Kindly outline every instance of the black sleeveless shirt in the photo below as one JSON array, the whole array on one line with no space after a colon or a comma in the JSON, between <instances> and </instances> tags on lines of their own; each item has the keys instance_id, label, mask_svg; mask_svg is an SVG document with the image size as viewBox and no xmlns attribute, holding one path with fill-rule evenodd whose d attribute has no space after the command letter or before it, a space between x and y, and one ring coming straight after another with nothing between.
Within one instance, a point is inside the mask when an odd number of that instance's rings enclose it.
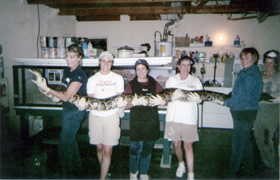
<instances>
[{"instance_id":1,"label":"black sleeveless shirt","mask_svg":"<svg viewBox=\"0 0 280 180\"><path fill-rule=\"evenodd\" d=\"M157 140L160 137L159 120L158 108L156 107L139 106L135 106L130 109L130 140L133 141L153 140ZM132 89L132 93L134 94L141 95L155 95L156 93L156 81L150 76L148 76L148 84L144 85L138 82L137 79L137 75L130 83Z\"/></svg>"}]
</instances>

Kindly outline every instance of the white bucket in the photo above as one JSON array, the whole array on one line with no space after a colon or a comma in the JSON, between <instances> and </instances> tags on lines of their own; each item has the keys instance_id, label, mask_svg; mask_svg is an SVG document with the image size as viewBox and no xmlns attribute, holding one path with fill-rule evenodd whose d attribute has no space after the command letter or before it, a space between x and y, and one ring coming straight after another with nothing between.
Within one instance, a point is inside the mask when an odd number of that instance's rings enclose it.
<instances>
[{"instance_id":1,"label":"white bucket","mask_svg":"<svg viewBox=\"0 0 280 180\"><path fill-rule=\"evenodd\" d=\"M173 43L171 42L156 42L155 45L155 57L169 57L173 56Z\"/></svg>"}]
</instances>

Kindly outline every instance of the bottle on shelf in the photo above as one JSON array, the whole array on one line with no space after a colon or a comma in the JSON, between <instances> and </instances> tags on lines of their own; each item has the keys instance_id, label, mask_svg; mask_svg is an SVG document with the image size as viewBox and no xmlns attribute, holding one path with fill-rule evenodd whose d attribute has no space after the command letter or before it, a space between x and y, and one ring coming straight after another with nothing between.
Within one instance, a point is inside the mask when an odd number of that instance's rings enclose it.
<instances>
[{"instance_id":1,"label":"bottle on shelf","mask_svg":"<svg viewBox=\"0 0 280 180\"><path fill-rule=\"evenodd\" d=\"M239 35L237 35L234 41L234 46L240 46L240 39Z\"/></svg>"},{"instance_id":2,"label":"bottle on shelf","mask_svg":"<svg viewBox=\"0 0 280 180\"><path fill-rule=\"evenodd\" d=\"M90 43L89 41L88 46L88 58L94 58L94 53L95 55L93 48L91 41Z\"/></svg>"},{"instance_id":3,"label":"bottle on shelf","mask_svg":"<svg viewBox=\"0 0 280 180\"><path fill-rule=\"evenodd\" d=\"M88 46L86 41L85 40L84 38L82 41L82 47L84 55L84 58L88 58Z\"/></svg>"}]
</instances>

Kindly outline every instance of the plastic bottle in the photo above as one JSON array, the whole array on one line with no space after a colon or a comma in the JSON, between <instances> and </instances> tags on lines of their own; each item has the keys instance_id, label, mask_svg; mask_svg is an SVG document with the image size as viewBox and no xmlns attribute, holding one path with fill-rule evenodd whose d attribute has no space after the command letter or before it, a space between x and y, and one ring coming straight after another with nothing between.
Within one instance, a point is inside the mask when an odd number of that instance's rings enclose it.
<instances>
[{"instance_id":1,"label":"plastic bottle","mask_svg":"<svg viewBox=\"0 0 280 180\"><path fill-rule=\"evenodd\" d=\"M240 46L240 39L239 35L237 35L234 41L234 45L236 46Z\"/></svg>"},{"instance_id":2,"label":"plastic bottle","mask_svg":"<svg viewBox=\"0 0 280 180\"><path fill-rule=\"evenodd\" d=\"M85 40L83 40L82 43L82 47L84 55L84 58L88 58L88 46Z\"/></svg>"},{"instance_id":3,"label":"plastic bottle","mask_svg":"<svg viewBox=\"0 0 280 180\"><path fill-rule=\"evenodd\" d=\"M90 41L88 44L88 58L94 58L93 49L92 43Z\"/></svg>"}]
</instances>

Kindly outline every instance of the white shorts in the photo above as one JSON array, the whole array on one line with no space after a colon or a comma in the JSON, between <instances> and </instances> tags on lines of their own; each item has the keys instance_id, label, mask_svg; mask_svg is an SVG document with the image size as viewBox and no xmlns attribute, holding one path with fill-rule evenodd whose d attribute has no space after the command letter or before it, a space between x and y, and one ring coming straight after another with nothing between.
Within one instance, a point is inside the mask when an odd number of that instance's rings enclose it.
<instances>
[{"instance_id":1,"label":"white shorts","mask_svg":"<svg viewBox=\"0 0 280 180\"><path fill-rule=\"evenodd\" d=\"M91 113L89 113L89 132L90 144L95 144L93 145L101 144L110 146L114 146L119 144L120 132L121 132L120 125L120 120L118 112L114 114L106 117L102 117L94 115Z\"/></svg>"},{"instance_id":2,"label":"white shorts","mask_svg":"<svg viewBox=\"0 0 280 180\"><path fill-rule=\"evenodd\" d=\"M166 122L165 133L164 137L167 139L171 141L176 141L181 140L185 142L194 142L199 141L199 138L197 129L197 125L186 124L174 122Z\"/></svg>"}]
</instances>

